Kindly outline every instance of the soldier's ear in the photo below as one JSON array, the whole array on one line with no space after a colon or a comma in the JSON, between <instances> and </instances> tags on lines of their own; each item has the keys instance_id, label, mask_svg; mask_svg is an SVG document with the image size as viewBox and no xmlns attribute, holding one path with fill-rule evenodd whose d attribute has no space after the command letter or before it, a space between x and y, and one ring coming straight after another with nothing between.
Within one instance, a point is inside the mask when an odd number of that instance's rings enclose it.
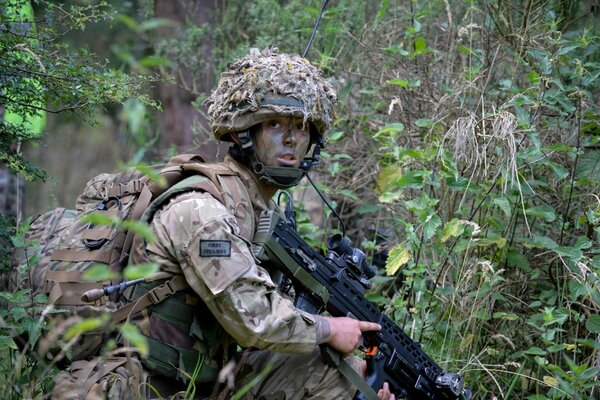
<instances>
[{"instance_id":1,"label":"soldier's ear","mask_svg":"<svg viewBox=\"0 0 600 400\"><path fill-rule=\"evenodd\" d=\"M236 132L232 132L229 134L231 139L235 144L240 145L240 141L238 137L238 133Z\"/></svg>"}]
</instances>

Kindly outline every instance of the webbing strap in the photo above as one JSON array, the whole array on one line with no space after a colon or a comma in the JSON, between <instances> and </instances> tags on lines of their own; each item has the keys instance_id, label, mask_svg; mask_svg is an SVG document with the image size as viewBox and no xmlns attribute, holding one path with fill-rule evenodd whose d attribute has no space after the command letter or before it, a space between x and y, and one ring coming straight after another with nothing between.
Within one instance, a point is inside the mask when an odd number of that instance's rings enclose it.
<instances>
[{"instance_id":1,"label":"webbing strap","mask_svg":"<svg viewBox=\"0 0 600 400\"><path fill-rule=\"evenodd\" d=\"M175 293L188 287L188 285L183 275L177 275L161 285L154 288L139 298L132 301L132 302L117 310L112 315L112 319L114 323L117 323L125 320L153 304L158 304Z\"/></svg>"},{"instance_id":2,"label":"webbing strap","mask_svg":"<svg viewBox=\"0 0 600 400\"><path fill-rule=\"evenodd\" d=\"M120 198L132 194L136 194L141 192L144 186L145 181L144 177L140 179L138 179L125 183L121 183L117 185L111 187L108 191L108 197L118 197Z\"/></svg>"},{"instance_id":3,"label":"webbing strap","mask_svg":"<svg viewBox=\"0 0 600 400\"><path fill-rule=\"evenodd\" d=\"M80 249L76 250L72 249L56 249L52 252L51 259L53 261L82 262L85 261L93 261L101 263L110 264L111 259L119 254L114 250L106 251L108 250L92 250L88 251Z\"/></svg>"},{"instance_id":4,"label":"webbing strap","mask_svg":"<svg viewBox=\"0 0 600 400\"><path fill-rule=\"evenodd\" d=\"M93 240L110 239L114 235L115 231L114 229L98 228L91 228L83 231L81 237L83 239Z\"/></svg>"},{"instance_id":5,"label":"webbing strap","mask_svg":"<svg viewBox=\"0 0 600 400\"><path fill-rule=\"evenodd\" d=\"M46 280L60 282L89 282L89 280L83 279L83 273L80 271L74 271L52 270L48 270L46 276Z\"/></svg>"},{"instance_id":6,"label":"webbing strap","mask_svg":"<svg viewBox=\"0 0 600 400\"><path fill-rule=\"evenodd\" d=\"M337 368L340 373L349 381L369 400L379 400L377 394L355 370L343 359L339 353L329 346L323 345L321 348L321 354L326 364L331 366Z\"/></svg>"},{"instance_id":7,"label":"webbing strap","mask_svg":"<svg viewBox=\"0 0 600 400\"><path fill-rule=\"evenodd\" d=\"M141 192L139 197L131 213L130 220L133 221L138 221L142 215L145 209L148 207L152 200L153 195L149 187L145 186ZM129 256L135 233L132 229L128 230L123 243L122 249L123 249L119 258L119 262L120 264L125 262Z\"/></svg>"}]
</instances>

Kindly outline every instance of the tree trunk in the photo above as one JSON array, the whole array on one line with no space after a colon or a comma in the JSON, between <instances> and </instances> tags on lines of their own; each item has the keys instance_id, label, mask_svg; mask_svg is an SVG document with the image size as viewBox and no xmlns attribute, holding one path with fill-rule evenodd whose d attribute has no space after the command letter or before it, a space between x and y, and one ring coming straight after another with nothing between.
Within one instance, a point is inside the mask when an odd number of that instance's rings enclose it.
<instances>
[{"instance_id":1,"label":"tree trunk","mask_svg":"<svg viewBox=\"0 0 600 400\"><path fill-rule=\"evenodd\" d=\"M163 112L160 117L159 125L161 134L160 149L168 149L174 146L177 152L192 152L199 153L208 161L214 161L222 158L225 152L226 146L220 145L211 138L209 122L204 114L191 104L200 93L209 93L216 82L214 66L212 60L212 49L213 43L208 39L197 50L203 60L207 60L200 69L191 71L185 65L179 65L174 69L176 84L164 83L160 84L157 89L157 95L162 104ZM176 36L179 30L187 24L192 23L197 25L206 24L215 24L214 15L217 10L218 0L155 0L154 5L155 18L169 19L176 22L177 26L160 28L158 32L161 38Z\"/></svg>"}]
</instances>

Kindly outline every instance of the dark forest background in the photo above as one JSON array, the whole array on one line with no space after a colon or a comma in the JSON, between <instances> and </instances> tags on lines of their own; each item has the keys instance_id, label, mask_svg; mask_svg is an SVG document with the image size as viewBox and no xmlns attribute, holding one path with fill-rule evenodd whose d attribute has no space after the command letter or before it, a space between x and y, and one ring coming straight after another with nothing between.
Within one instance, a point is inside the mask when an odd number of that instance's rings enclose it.
<instances>
[{"instance_id":1,"label":"dark forest background","mask_svg":"<svg viewBox=\"0 0 600 400\"><path fill-rule=\"evenodd\" d=\"M461 373L479 399L590 399L599 397L600 353L600 108L600 5L595 0L492 0L372 1L330 0L307 58L323 70L339 91L339 111L316 179L345 219L351 240L373 257L388 255L368 297L377 303L444 368ZM220 159L226 150L210 137L203 102L227 64L253 48L277 47L284 52L303 53L322 5L320 0L194 0L33 2L31 19L15 18L8 7L24 7L25 2L4 0L0 36L0 105L5 113L45 119L39 131L6 117L0 133L0 160L25 188L3 191L19 198L18 210L2 219L3 249L7 255L29 218L58 206L72 208L86 181L101 172L114 172L139 163L154 164L180 152L198 152L208 160ZM1 386L13 398L41 398L44 387L37 362L20 353L12 340L15 332L26 329L24 314L6 309L0 316L0 351L8 354L0 364L10 388ZM301 233L317 247L340 226L311 190L304 184L297 191Z\"/></svg>"}]
</instances>

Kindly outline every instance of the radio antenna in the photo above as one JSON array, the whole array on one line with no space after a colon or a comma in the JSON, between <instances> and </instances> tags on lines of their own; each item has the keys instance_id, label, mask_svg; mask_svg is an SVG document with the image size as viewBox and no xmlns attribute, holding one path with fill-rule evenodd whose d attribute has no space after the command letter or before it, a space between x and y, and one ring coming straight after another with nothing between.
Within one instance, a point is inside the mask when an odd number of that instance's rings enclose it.
<instances>
[{"instance_id":1,"label":"radio antenna","mask_svg":"<svg viewBox=\"0 0 600 400\"><path fill-rule=\"evenodd\" d=\"M321 7L320 12L315 24L312 34L306 47L302 55L302 58L305 58L307 53L311 46L315 36L318 29L319 24L325 8L329 0L324 0Z\"/></svg>"}]
</instances>

